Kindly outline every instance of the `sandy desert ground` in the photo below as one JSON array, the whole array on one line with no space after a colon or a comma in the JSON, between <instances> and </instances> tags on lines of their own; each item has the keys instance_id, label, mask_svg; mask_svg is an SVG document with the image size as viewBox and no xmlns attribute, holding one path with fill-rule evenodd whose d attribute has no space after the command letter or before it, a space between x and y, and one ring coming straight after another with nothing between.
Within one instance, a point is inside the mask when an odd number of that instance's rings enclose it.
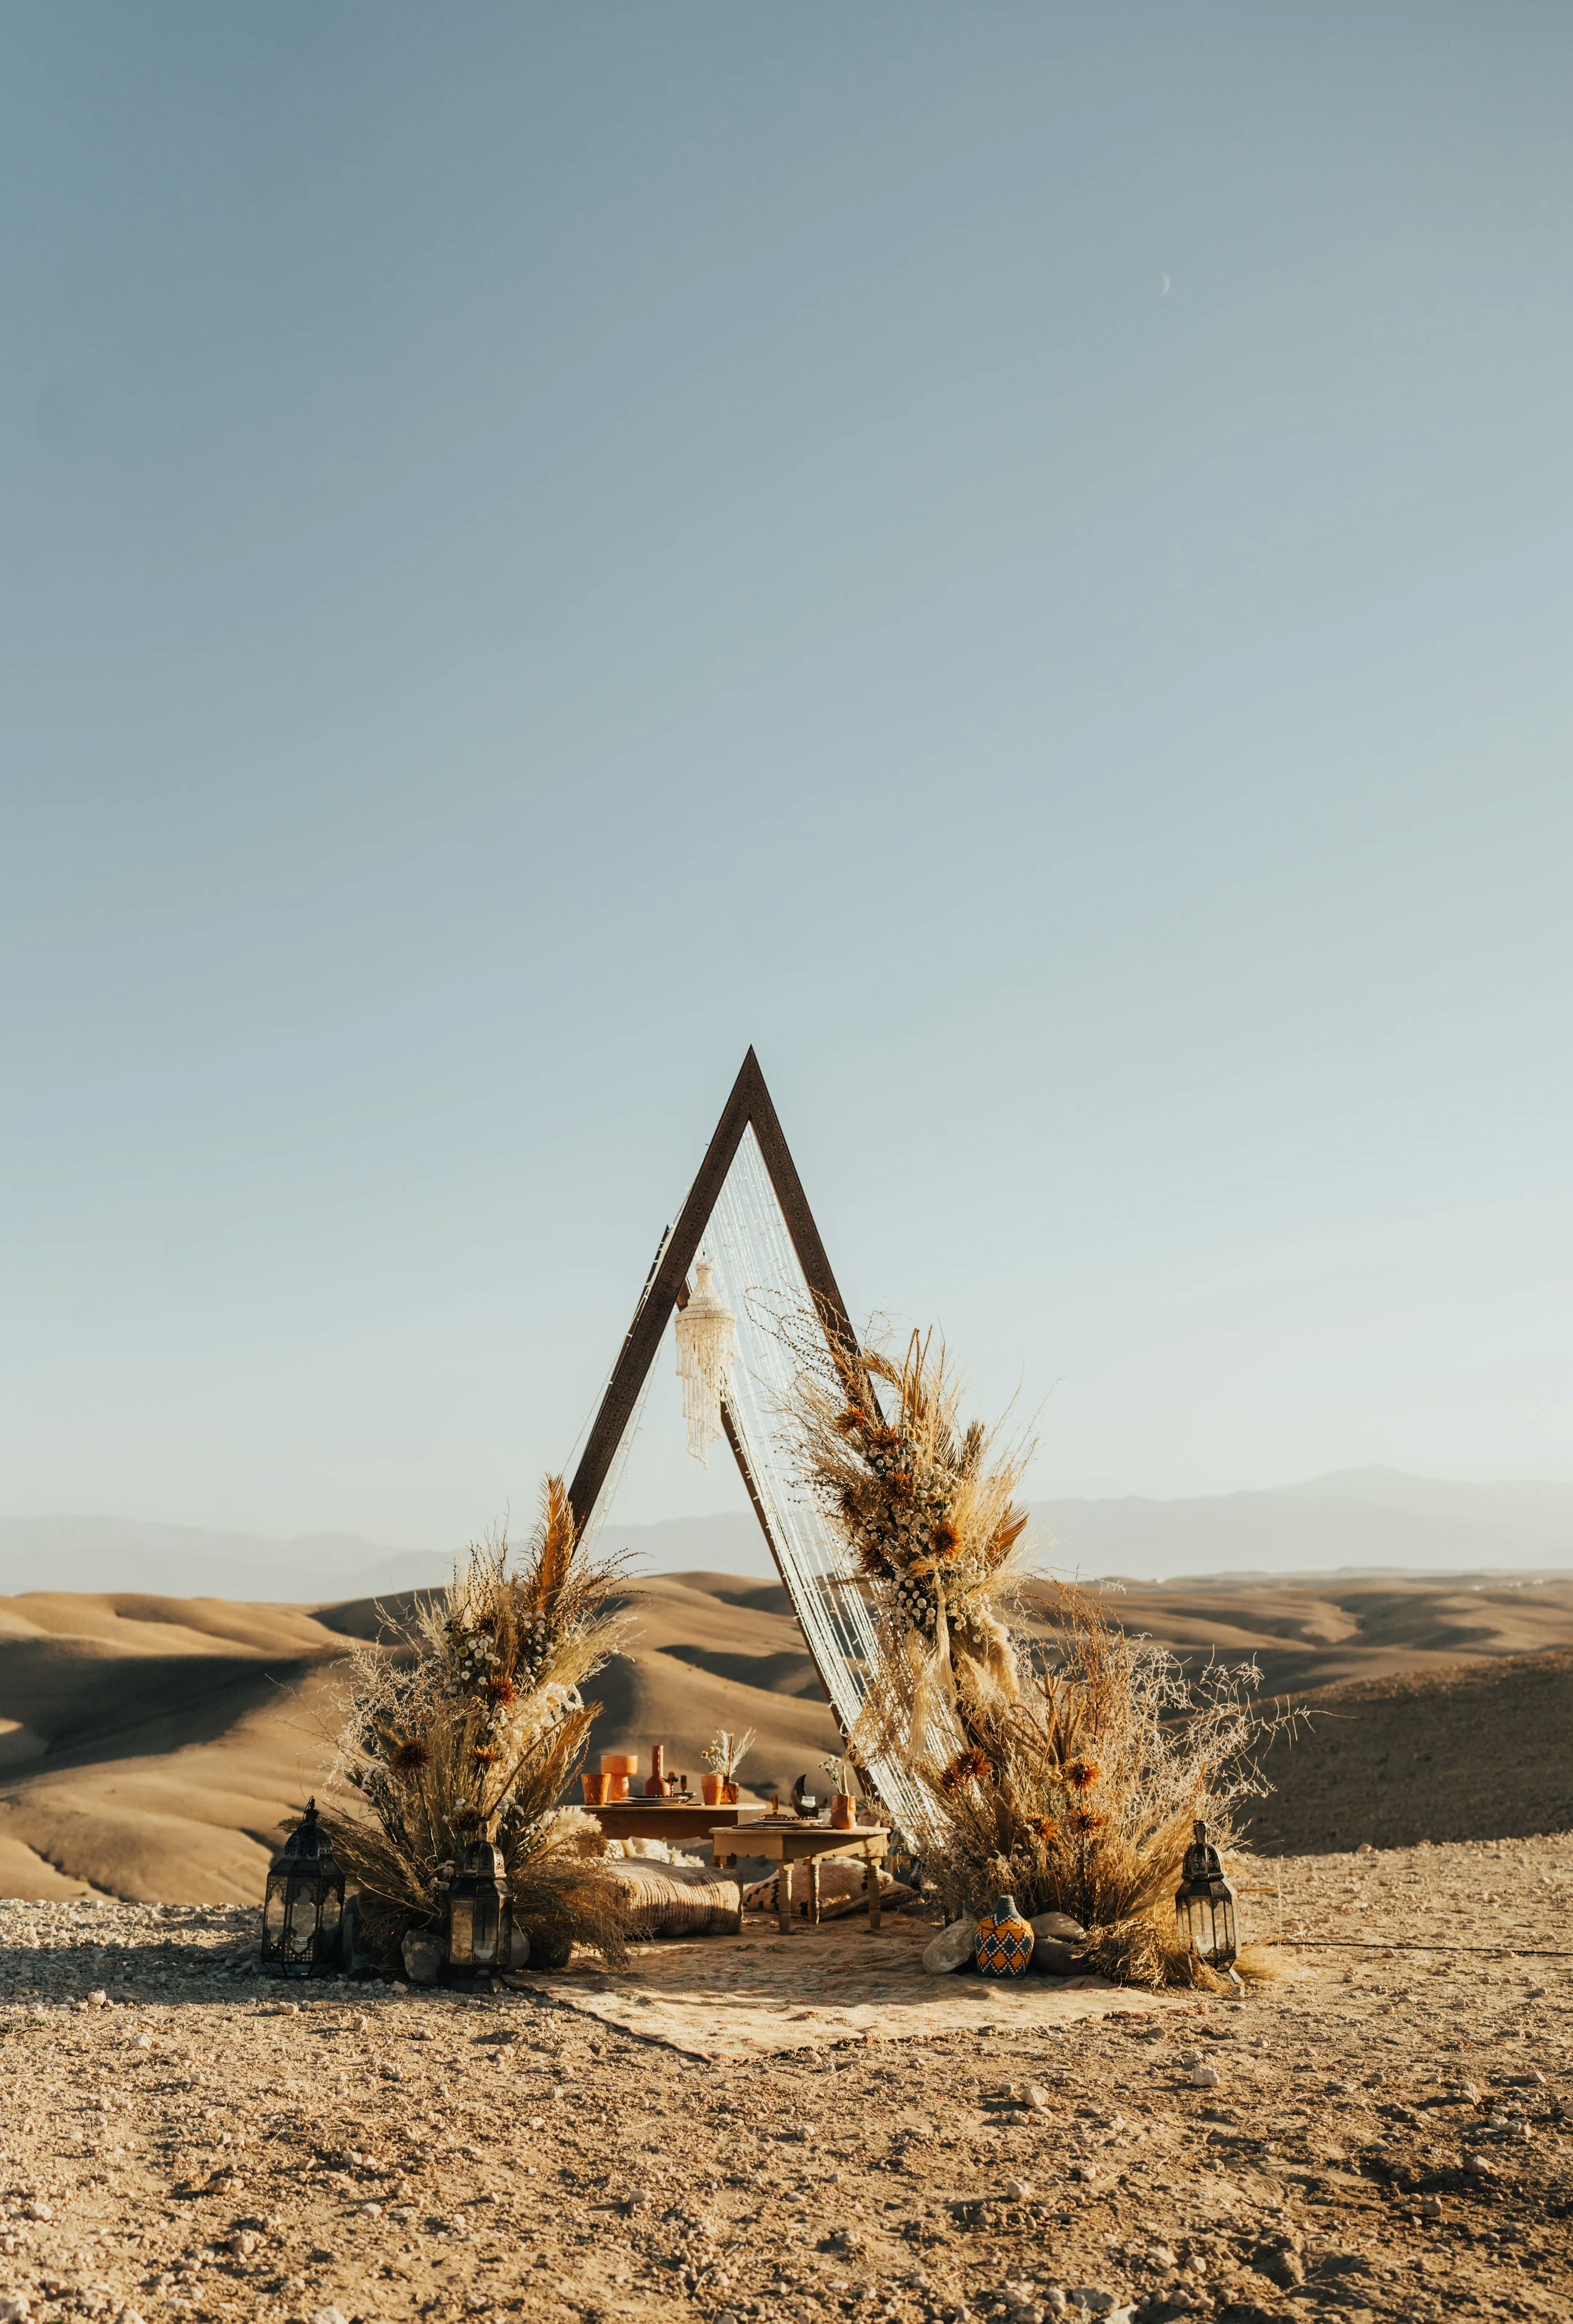
<instances>
[{"instance_id":1,"label":"sandy desert ground","mask_svg":"<svg viewBox=\"0 0 1573 2324\"><path fill-rule=\"evenodd\" d=\"M255 1913L76 1902L0 1906L5 1974L0 2027L5 2150L0 2311L18 2319L250 2317L278 2324L427 2318L804 2319L827 2315L1036 2324L1066 2310L1128 2324L1192 2315L1258 2324L1466 2317L1566 2318L1573 2310L1573 1965L1566 1957L1573 1840L1290 1858L1265 1867L1242 1902L1259 1925L1390 1940L1380 1950L1302 1952L1300 1981L1147 2017L1017 2034L1002 2002L998 2030L950 2039L860 2041L741 2064L707 2064L583 2015L559 1992L420 1995L334 1984L278 1991L249 1975ZM1449 1952L1501 1924L1561 1960ZM765 1923L743 1942L814 1947L809 1931L783 1941Z\"/></svg>"},{"instance_id":2,"label":"sandy desert ground","mask_svg":"<svg viewBox=\"0 0 1573 2324\"><path fill-rule=\"evenodd\" d=\"M330 1982L282 1995L255 1973L256 1897L274 1828L321 1770L336 1662L375 1610L36 1595L0 1605L0 1885L15 1901L0 1905L0 2315L18 2324L254 2316L265 2324L378 2324L382 2318L860 2317L1037 2320L1075 2307L1116 2319L1573 2315L1573 1969L1569 1707L1573 1701L1573 1590L1487 1585L1366 1583L1125 1592L1116 1610L1188 1654L1248 1654L1321 1715L1271 1766L1281 1788L1258 1818L1258 1858L1237 1866L1247 1934L1282 1941L1293 1978L1241 1998L1084 2025L906 2038L898 2008L887 2034L739 2063L708 2062L574 2007L570 1978L542 1992L421 1995ZM635 1654L603 1686L605 1741L667 1739L680 1766L718 1723L758 1725L757 1778L787 1782L828 1738L828 1716L795 1627L772 1586L686 1575L651 1588ZM743 1948L818 1943L759 1925Z\"/></svg>"}]
</instances>

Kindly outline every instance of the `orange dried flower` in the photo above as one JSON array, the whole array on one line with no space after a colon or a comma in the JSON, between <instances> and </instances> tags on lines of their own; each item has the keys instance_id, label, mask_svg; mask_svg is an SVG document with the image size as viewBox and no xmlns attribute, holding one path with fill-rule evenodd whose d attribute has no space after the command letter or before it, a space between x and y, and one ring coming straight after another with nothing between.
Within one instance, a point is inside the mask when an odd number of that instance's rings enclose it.
<instances>
[{"instance_id":1,"label":"orange dried flower","mask_svg":"<svg viewBox=\"0 0 1573 2324\"><path fill-rule=\"evenodd\" d=\"M1045 1816L1035 1820L1033 1827L1041 1841L1050 1843L1059 1837L1060 1826L1053 1818Z\"/></svg>"},{"instance_id":2,"label":"orange dried flower","mask_svg":"<svg viewBox=\"0 0 1573 2324\"><path fill-rule=\"evenodd\" d=\"M493 1676L488 1683L487 1692L494 1702L504 1705L511 1703L517 1699L517 1689L511 1679L501 1674Z\"/></svg>"},{"instance_id":3,"label":"orange dried flower","mask_svg":"<svg viewBox=\"0 0 1573 2324\"><path fill-rule=\"evenodd\" d=\"M989 1762L981 1749L973 1747L958 1754L946 1768L941 1779L943 1787L947 1793L954 1793L967 1781L983 1781L989 1774Z\"/></svg>"},{"instance_id":4,"label":"orange dried flower","mask_svg":"<svg viewBox=\"0 0 1573 2324\"><path fill-rule=\"evenodd\" d=\"M484 1766L491 1766L498 1763L501 1756L500 1752L489 1746L478 1745L473 1748L472 1757L475 1763Z\"/></svg>"},{"instance_id":5,"label":"orange dried flower","mask_svg":"<svg viewBox=\"0 0 1573 2324\"><path fill-rule=\"evenodd\" d=\"M957 1546L958 1536L955 1526L947 1520L942 1519L933 1528L931 1539L935 1554L942 1557L950 1555Z\"/></svg>"},{"instance_id":6,"label":"orange dried flower","mask_svg":"<svg viewBox=\"0 0 1573 2324\"><path fill-rule=\"evenodd\" d=\"M1109 1820L1108 1815L1082 1809L1074 1810L1070 1818L1071 1829L1079 1837L1089 1837L1106 1827Z\"/></svg>"},{"instance_id":7,"label":"orange dried flower","mask_svg":"<svg viewBox=\"0 0 1573 2324\"><path fill-rule=\"evenodd\" d=\"M1094 1763L1081 1757L1069 1762L1064 1770L1066 1780L1079 1791L1088 1789L1099 1779L1101 1769Z\"/></svg>"},{"instance_id":8,"label":"orange dried flower","mask_svg":"<svg viewBox=\"0 0 1573 2324\"><path fill-rule=\"evenodd\" d=\"M403 1774L413 1773L428 1766L430 1760L430 1752L426 1743L419 1738L404 1738L395 1743L388 1753L388 1764L393 1771Z\"/></svg>"}]
</instances>

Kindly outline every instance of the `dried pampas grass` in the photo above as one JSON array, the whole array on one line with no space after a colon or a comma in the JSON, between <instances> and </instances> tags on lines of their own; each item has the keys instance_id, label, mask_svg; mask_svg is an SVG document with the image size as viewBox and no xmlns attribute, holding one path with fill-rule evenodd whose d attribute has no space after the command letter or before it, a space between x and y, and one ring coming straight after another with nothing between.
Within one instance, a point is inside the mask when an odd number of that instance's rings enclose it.
<instances>
[{"instance_id":1,"label":"dried pampas grass","mask_svg":"<svg viewBox=\"0 0 1573 2324\"><path fill-rule=\"evenodd\" d=\"M1086 1928L1090 1965L1123 1983L1217 1988L1224 1983L1179 1941L1173 1903L1196 1818L1204 1816L1220 1848L1230 1843L1229 1809L1244 1796L1265 1790L1252 1757L1265 1731L1249 1700L1258 1681L1254 1666L1211 1667L1192 1683L1168 1651L1123 1634L1084 1591L1055 1584L1048 1590L1046 1630L1016 1696L973 1704L969 1743L948 1762L917 1752L907 1764L924 1790L934 1836L926 1861L949 1919L980 1911L995 1895L1008 1889L1027 1915L1053 1909Z\"/></svg>"},{"instance_id":2,"label":"dried pampas grass","mask_svg":"<svg viewBox=\"0 0 1573 2324\"><path fill-rule=\"evenodd\" d=\"M1020 1545L1027 1520L1016 1498L1032 1445L1002 1446L982 1424L961 1419L961 1389L942 1342L913 1333L898 1361L871 1343L848 1349L833 1333L794 1321L785 1333L799 1361L787 1414L796 1431L800 1476L846 1544L851 1573L868 1599L881 1646L851 1746L860 1761L905 1757L940 1735L965 1739L973 1704L1008 1702L1019 1692L1020 1672L1008 1618L1024 1570Z\"/></svg>"},{"instance_id":3,"label":"dried pampas grass","mask_svg":"<svg viewBox=\"0 0 1573 2324\"><path fill-rule=\"evenodd\" d=\"M540 1517L516 1572L504 1532L473 1546L449 1591L421 1595L407 1622L389 1625L382 1642L356 1649L325 1821L347 1877L359 1887L362 1916L373 1950L393 1958L406 1929L441 1923L449 1878L465 1845L486 1837L501 1849L514 1891L514 1917L549 1950L566 1940L584 1942L612 1961L623 1957L625 1921L615 1880L583 1847L584 1820L563 1813L557 1803L579 1764L597 1708L580 1693L626 1634L623 1575L615 1561L593 1566L579 1549L562 1480L547 1480Z\"/></svg>"}]
</instances>

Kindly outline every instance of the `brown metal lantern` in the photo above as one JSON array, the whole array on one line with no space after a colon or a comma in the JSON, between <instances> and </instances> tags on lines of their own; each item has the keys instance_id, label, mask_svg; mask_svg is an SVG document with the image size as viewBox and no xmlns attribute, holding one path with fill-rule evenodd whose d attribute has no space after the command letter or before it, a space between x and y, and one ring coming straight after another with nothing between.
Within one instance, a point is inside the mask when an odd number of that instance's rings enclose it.
<instances>
[{"instance_id":1,"label":"brown metal lantern","mask_svg":"<svg viewBox=\"0 0 1573 2324\"><path fill-rule=\"evenodd\" d=\"M1194 1824L1194 1839L1184 1854L1182 1880L1174 1898L1179 1938L1202 1962L1221 1972L1228 1970L1237 1954L1237 1937L1234 1893L1224 1876L1218 1850L1208 1841L1206 1823L1199 1819Z\"/></svg>"},{"instance_id":2,"label":"brown metal lantern","mask_svg":"<svg viewBox=\"0 0 1573 2324\"><path fill-rule=\"evenodd\" d=\"M447 1950L449 1969L459 1973L505 1969L512 1965L514 1932L511 1888L501 1851L488 1840L479 1840L467 1846L447 1892Z\"/></svg>"},{"instance_id":3,"label":"brown metal lantern","mask_svg":"<svg viewBox=\"0 0 1573 2324\"><path fill-rule=\"evenodd\" d=\"M290 1832L271 1865L266 1883L261 1960L264 1971L280 1976L307 1977L336 1973L340 1966L340 1942L345 1882L311 1799L300 1823Z\"/></svg>"}]
</instances>

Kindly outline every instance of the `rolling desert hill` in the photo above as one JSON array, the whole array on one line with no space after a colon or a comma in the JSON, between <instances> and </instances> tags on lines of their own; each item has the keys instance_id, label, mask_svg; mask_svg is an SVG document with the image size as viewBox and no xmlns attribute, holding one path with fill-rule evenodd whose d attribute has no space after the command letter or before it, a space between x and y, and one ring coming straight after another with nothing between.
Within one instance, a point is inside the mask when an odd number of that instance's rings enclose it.
<instances>
[{"instance_id":1,"label":"rolling desert hill","mask_svg":"<svg viewBox=\"0 0 1573 2324\"><path fill-rule=\"evenodd\" d=\"M340 1666L352 1639L373 1637L408 1599L294 1606L126 1593L46 1591L0 1600L0 1895L66 1896L90 1893L169 1903L255 1901L281 1821L322 1784L331 1757ZM1231 1579L1108 1590L1104 1600L1117 1618L1190 1658L1256 1659L1268 1693L1295 1697L1318 1714L1290 1747L1274 1746L1269 1766L1279 1793L1256 1814L1256 1844L1274 1852L1420 1838L1484 1839L1573 1826L1573 1577L1304 1577L1285 1582ZM698 1570L651 1577L639 1588L639 1637L596 1683L603 1707L592 1750L667 1744L669 1766L698 1776L701 1748L720 1727L759 1730L743 1775L757 1794L786 1787L834 1746L833 1723L780 1583Z\"/></svg>"}]
</instances>

